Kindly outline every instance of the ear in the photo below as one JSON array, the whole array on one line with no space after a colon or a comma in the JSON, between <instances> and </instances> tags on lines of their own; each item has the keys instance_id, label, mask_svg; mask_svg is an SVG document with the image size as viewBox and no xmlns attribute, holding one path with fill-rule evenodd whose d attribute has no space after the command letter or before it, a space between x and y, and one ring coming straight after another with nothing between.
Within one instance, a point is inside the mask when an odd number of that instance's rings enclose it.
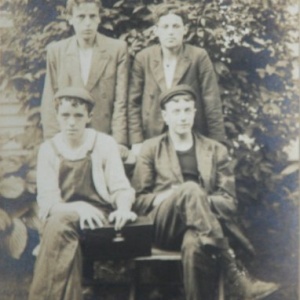
<instances>
[{"instance_id":1,"label":"ear","mask_svg":"<svg viewBox=\"0 0 300 300\"><path fill-rule=\"evenodd\" d=\"M167 124L167 115L166 110L162 109L161 111L162 117L165 123Z\"/></svg>"},{"instance_id":2,"label":"ear","mask_svg":"<svg viewBox=\"0 0 300 300\"><path fill-rule=\"evenodd\" d=\"M188 32L188 28L189 30L188 25L184 25L184 34L185 36Z\"/></svg>"},{"instance_id":3,"label":"ear","mask_svg":"<svg viewBox=\"0 0 300 300\"><path fill-rule=\"evenodd\" d=\"M158 35L158 26L156 25L154 25L153 31L155 36L157 37Z\"/></svg>"},{"instance_id":4,"label":"ear","mask_svg":"<svg viewBox=\"0 0 300 300\"><path fill-rule=\"evenodd\" d=\"M70 26L73 26L73 20L72 15L67 15L66 20L67 18L67 22L68 22Z\"/></svg>"},{"instance_id":5,"label":"ear","mask_svg":"<svg viewBox=\"0 0 300 300\"><path fill-rule=\"evenodd\" d=\"M90 125L93 115L93 110L89 113L88 118L89 118L88 122Z\"/></svg>"}]
</instances>

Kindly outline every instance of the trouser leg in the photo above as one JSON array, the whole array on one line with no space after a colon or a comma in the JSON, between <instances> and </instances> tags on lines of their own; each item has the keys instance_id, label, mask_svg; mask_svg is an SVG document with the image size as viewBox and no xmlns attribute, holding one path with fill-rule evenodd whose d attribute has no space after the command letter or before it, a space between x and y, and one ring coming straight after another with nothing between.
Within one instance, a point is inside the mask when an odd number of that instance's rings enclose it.
<instances>
[{"instance_id":1,"label":"trouser leg","mask_svg":"<svg viewBox=\"0 0 300 300\"><path fill-rule=\"evenodd\" d=\"M208 245L220 248L228 248L227 241L224 237L222 229L216 217L211 211L205 191L194 183L188 182L183 184L167 199L154 209L150 215L154 221L154 243L159 247L166 249L182 249L182 257L185 291L187 300L208 300L213 299L216 287L218 272L218 265L217 260L210 255Z\"/></svg>"},{"instance_id":2,"label":"trouser leg","mask_svg":"<svg viewBox=\"0 0 300 300\"><path fill-rule=\"evenodd\" d=\"M82 300L81 285L81 255L79 241L79 216L75 213L58 213L49 217L45 224L41 241L40 249L35 266L33 281L30 289L29 300Z\"/></svg>"},{"instance_id":3,"label":"trouser leg","mask_svg":"<svg viewBox=\"0 0 300 300\"><path fill-rule=\"evenodd\" d=\"M150 217L154 220L154 241L157 246L168 249L180 249L184 232L188 229L194 229L198 235L202 245L210 245L222 248L228 248L227 241L224 236L221 226L217 218L212 211L208 202L206 192L194 182L186 182L179 186L169 198L164 201L150 213Z\"/></svg>"},{"instance_id":4,"label":"trouser leg","mask_svg":"<svg viewBox=\"0 0 300 300\"><path fill-rule=\"evenodd\" d=\"M183 277L185 292L186 300L211 300L215 299L215 293L217 289L218 273L219 273L217 259L211 255L201 247L198 237L194 230L187 230L184 236L181 249L182 257L183 273Z\"/></svg>"}]
</instances>

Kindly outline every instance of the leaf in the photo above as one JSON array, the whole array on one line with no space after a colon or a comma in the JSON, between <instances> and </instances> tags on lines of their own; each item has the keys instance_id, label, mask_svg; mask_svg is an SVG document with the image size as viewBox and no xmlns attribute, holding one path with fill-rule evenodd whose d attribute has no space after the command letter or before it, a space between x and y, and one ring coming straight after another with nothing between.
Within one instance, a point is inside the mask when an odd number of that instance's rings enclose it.
<instances>
[{"instance_id":1,"label":"leaf","mask_svg":"<svg viewBox=\"0 0 300 300\"><path fill-rule=\"evenodd\" d=\"M112 6L115 8L120 8L125 2L126 1L122 0L117 2Z\"/></svg>"},{"instance_id":2,"label":"leaf","mask_svg":"<svg viewBox=\"0 0 300 300\"><path fill-rule=\"evenodd\" d=\"M19 259L24 251L26 247L28 238L28 235L26 227L24 223L19 219L15 218L14 220L13 218L13 228L12 232L8 235L4 241L5 248L9 255L15 259Z\"/></svg>"},{"instance_id":3,"label":"leaf","mask_svg":"<svg viewBox=\"0 0 300 300\"><path fill-rule=\"evenodd\" d=\"M139 5L141 6L137 6L133 11L132 14L135 14L140 11L144 9L145 7L145 5Z\"/></svg>"},{"instance_id":4,"label":"leaf","mask_svg":"<svg viewBox=\"0 0 300 300\"><path fill-rule=\"evenodd\" d=\"M4 178L0 183L0 196L7 199L15 199L21 196L25 190L25 182L22 178L14 176L9 176L11 177Z\"/></svg>"},{"instance_id":5,"label":"leaf","mask_svg":"<svg viewBox=\"0 0 300 300\"><path fill-rule=\"evenodd\" d=\"M7 233L11 228L12 224L12 221L8 214L4 211L5 210L0 209L0 236Z\"/></svg>"},{"instance_id":6,"label":"leaf","mask_svg":"<svg viewBox=\"0 0 300 300\"><path fill-rule=\"evenodd\" d=\"M284 169L281 172L282 175L287 176L295 172L299 171L299 164L298 162L294 162L292 163Z\"/></svg>"},{"instance_id":7,"label":"leaf","mask_svg":"<svg viewBox=\"0 0 300 300\"><path fill-rule=\"evenodd\" d=\"M222 62L220 61L218 61L214 63L214 66L217 74L224 77L225 76L229 74L230 72L227 66Z\"/></svg>"},{"instance_id":8,"label":"leaf","mask_svg":"<svg viewBox=\"0 0 300 300\"><path fill-rule=\"evenodd\" d=\"M22 164L22 160L20 157L16 158L11 157L8 159L4 159L1 161L0 162L0 177L4 176L4 174L8 174L17 172L21 167L23 163Z\"/></svg>"}]
</instances>

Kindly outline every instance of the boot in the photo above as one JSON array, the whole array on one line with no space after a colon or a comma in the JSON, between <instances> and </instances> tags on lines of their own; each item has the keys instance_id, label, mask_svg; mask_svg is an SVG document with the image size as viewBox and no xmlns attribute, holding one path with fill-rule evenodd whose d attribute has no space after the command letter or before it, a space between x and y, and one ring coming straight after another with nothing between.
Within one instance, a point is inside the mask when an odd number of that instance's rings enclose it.
<instances>
[{"instance_id":1,"label":"boot","mask_svg":"<svg viewBox=\"0 0 300 300\"><path fill-rule=\"evenodd\" d=\"M238 266L234 255L228 251L222 251L221 260L222 266L225 272L225 275L229 281L232 286L234 287L235 291L238 295L239 299L250 300L257 300L262 299L268 296L278 290L279 285L271 282L266 282L255 279L250 278L250 277L246 270L241 271Z\"/></svg>"}]
</instances>

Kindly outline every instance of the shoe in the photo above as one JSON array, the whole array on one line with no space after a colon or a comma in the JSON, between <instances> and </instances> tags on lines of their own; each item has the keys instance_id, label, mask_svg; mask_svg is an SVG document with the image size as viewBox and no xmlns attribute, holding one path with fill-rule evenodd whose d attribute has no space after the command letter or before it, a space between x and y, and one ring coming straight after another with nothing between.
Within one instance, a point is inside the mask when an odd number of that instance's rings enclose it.
<instances>
[{"instance_id":1,"label":"shoe","mask_svg":"<svg viewBox=\"0 0 300 300\"><path fill-rule=\"evenodd\" d=\"M235 258L229 254L222 255L222 259L223 265L225 272L225 274L231 284L234 288L234 292L238 294L239 299L250 300L259 300L265 298L273 293L279 289L279 285L271 282L266 282L251 278L246 270L240 270L237 265Z\"/></svg>"},{"instance_id":2,"label":"shoe","mask_svg":"<svg viewBox=\"0 0 300 300\"><path fill-rule=\"evenodd\" d=\"M278 290L279 287L280 286L272 282L266 282L255 279L252 279L248 276L243 274L235 281L235 285L237 285L242 297L246 300L258 300L263 299Z\"/></svg>"}]
</instances>

